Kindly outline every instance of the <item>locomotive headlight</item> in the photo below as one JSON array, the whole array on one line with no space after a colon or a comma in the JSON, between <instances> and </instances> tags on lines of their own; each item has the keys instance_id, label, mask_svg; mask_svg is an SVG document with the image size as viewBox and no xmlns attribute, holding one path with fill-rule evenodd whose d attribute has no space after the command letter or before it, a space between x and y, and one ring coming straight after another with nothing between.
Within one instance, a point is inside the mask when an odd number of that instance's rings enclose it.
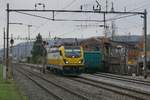
<instances>
[{"instance_id":1,"label":"locomotive headlight","mask_svg":"<svg viewBox=\"0 0 150 100\"><path fill-rule=\"evenodd\" d=\"M68 64L70 62L67 61L64 63Z\"/></svg>"},{"instance_id":2,"label":"locomotive headlight","mask_svg":"<svg viewBox=\"0 0 150 100\"><path fill-rule=\"evenodd\" d=\"M67 64L70 62L66 61L66 59L64 59L64 63Z\"/></svg>"},{"instance_id":3,"label":"locomotive headlight","mask_svg":"<svg viewBox=\"0 0 150 100\"><path fill-rule=\"evenodd\" d=\"M77 62L80 64L81 64L81 61Z\"/></svg>"},{"instance_id":4,"label":"locomotive headlight","mask_svg":"<svg viewBox=\"0 0 150 100\"><path fill-rule=\"evenodd\" d=\"M79 64L83 63L83 60L82 59L78 61Z\"/></svg>"}]
</instances>

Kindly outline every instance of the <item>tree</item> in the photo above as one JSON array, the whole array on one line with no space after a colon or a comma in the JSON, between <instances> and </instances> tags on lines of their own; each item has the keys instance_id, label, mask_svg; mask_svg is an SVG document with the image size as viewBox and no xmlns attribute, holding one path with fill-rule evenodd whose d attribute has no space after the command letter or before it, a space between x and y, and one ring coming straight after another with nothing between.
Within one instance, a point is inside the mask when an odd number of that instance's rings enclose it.
<instances>
[{"instance_id":1,"label":"tree","mask_svg":"<svg viewBox=\"0 0 150 100\"><path fill-rule=\"evenodd\" d=\"M33 47L31 53L32 55L32 59L34 63L41 63L41 59L43 55L44 50L42 37L39 33L37 37L36 36L36 41L34 42Z\"/></svg>"}]
</instances>

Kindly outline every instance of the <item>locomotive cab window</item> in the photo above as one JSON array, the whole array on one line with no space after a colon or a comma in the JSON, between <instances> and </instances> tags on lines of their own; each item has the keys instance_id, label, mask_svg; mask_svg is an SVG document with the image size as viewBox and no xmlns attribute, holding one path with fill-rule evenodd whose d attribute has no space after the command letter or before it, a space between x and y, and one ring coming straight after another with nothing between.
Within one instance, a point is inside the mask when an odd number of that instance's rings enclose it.
<instances>
[{"instance_id":1,"label":"locomotive cab window","mask_svg":"<svg viewBox=\"0 0 150 100\"><path fill-rule=\"evenodd\" d=\"M71 48L65 48L65 55L66 57L70 57L73 58L71 57L76 58L81 56L81 52L80 47L73 48L69 47Z\"/></svg>"}]
</instances>

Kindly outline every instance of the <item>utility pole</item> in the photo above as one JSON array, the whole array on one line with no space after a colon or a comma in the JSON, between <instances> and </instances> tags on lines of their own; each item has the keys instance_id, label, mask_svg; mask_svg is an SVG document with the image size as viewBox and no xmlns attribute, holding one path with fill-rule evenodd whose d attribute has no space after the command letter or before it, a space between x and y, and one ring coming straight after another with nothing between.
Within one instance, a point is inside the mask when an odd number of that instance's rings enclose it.
<instances>
[{"instance_id":1,"label":"utility pole","mask_svg":"<svg viewBox=\"0 0 150 100\"><path fill-rule=\"evenodd\" d=\"M108 1L106 0L106 11L105 11L106 13L105 13L104 14L104 34L106 39L108 35L108 30L107 32L108 28L106 22L106 15L107 11L108 13Z\"/></svg>"},{"instance_id":2,"label":"utility pole","mask_svg":"<svg viewBox=\"0 0 150 100\"><path fill-rule=\"evenodd\" d=\"M33 26L31 25L27 25L28 27L28 39L30 42L30 28Z\"/></svg>"},{"instance_id":3,"label":"utility pole","mask_svg":"<svg viewBox=\"0 0 150 100\"><path fill-rule=\"evenodd\" d=\"M144 10L144 17L143 15L144 21L144 61L143 65L144 69L144 76L145 80L147 77L147 12L148 11Z\"/></svg>"},{"instance_id":4,"label":"utility pole","mask_svg":"<svg viewBox=\"0 0 150 100\"><path fill-rule=\"evenodd\" d=\"M29 51L30 49L31 40L30 37L30 27L31 29L32 25L27 25L28 27L28 41ZM28 57L30 55L29 53Z\"/></svg>"},{"instance_id":5,"label":"utility pole","mask_svg":"<svg viewBox=\"0 0 150 100\"><path fill-rule=\"evenodd\" d=\"M6 38L5 33L5 28L3 29L4 37L4 43L3 52L4 50L3 55L3 79L6 79L6 55L5 48L6 50L5 45L5 36Z\"/></svg>"},{"instance_id":6,"label":"utility pole","mask_svg":"<svg viewBox=\"0 0 150 100\"><path fill-rule=\"evenodd\" d=\"M9 4L7 4L7 43L6 56L6 79L8 79L8 75L9 61Z\"/></svg>"},{"instance_id":7,"label":"utility pole","mask_svg":"<svg viewBox=\"0 0 150 100\"><path fill-rule=\"evenodd\" d=\"M111 24L112 28L112 40L114 40L115 32L115 23L113 19L112 22L112 26ZM112 1L112 6L111 11L114 12L114 6Z\"/></svg>"},{"instance_id":8,"label":"utility pole","mask_svg":"<svg viewBox=\"0 0 150 100\"><path fill-rule=\"evenodd\" d=\"M106 28L106 18L105 14L107 13L104 13L104 33L105 39L107 37Z\"/></svg>"},{"instance_id":9,"label":"utility pole","mask_svg":"<svg viewBox=\"0 0 150 100\"><path fill-rule=\"evenodd\" d=\"M3 48L4 49L3 56L3 64L5 64L5 60L6 56L5 53L6 55L5 48L5 28L3 28L4 38L3 36L4 41Z\"/></svg>"},{"instance_id":10,"label":"utility pole","mask_svg":"<svg viewBox=\"0 0 150 100\"><path fill-rule=\"evenodd\" d=\"M106 0L106 13L108 10L108 0Z\"/></svg>"},{"instance_id":11,"label":"utility pole","mask_svg":"<svg viewBox=\"0 0 150 100\"><path fill-rule=\"evenodd\" d=\"M46 52L47 45L47 41L43 41L42 45L43 49L42 57L43 61L42 59L43 68L42 70L44 74L45 72L46 74L46 70L47 58L47 50Z\"/></svg>"}]
</instances>

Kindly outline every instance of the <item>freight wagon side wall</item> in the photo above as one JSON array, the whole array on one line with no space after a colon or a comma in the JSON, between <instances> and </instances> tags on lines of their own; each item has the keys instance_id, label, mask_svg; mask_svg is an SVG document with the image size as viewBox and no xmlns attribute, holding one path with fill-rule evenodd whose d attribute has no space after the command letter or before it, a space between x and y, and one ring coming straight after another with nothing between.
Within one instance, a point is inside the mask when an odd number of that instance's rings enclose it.
<instances>
[{"instance_id":1,"label":"freight wagon side wall","mask_svg":"<svg viewBox=\"0 0 150 100\"><path fill-rule=\"evenodd\" d=\"M84 60L85 68L90 71L94 71L94 70L98 71L102 71L103 70L102 57L102 53L101 55L100 51L84 51Z\"/></svg>"}]
</instances>

